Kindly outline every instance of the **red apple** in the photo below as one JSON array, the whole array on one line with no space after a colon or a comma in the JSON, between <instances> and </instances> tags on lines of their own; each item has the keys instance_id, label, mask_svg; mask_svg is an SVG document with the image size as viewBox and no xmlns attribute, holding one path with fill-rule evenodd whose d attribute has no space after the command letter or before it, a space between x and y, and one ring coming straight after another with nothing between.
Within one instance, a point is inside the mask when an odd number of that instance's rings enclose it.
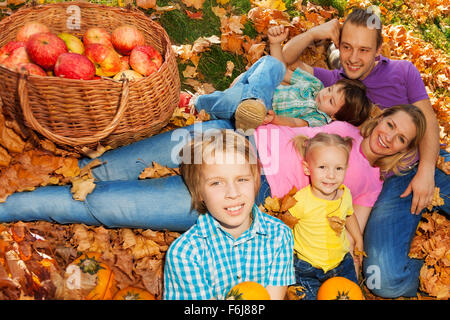
<instances>
[{"instance_id":1,"label":"red apple","mask_svg":"<svg viewBox=\"0 0 450 320\"><path fill-rule=\"evenodd\" d=\"M94 64L97 76L113 76L119 72L121 68L121 63L119 54L111 47L105 45L99 44L91 44L85 47L85 54Z\"/></svg>"},{"instance_id":2,"label":"red apple","mask_svg":"<svg viewBox=\"0 0 450 320\"><path fill-rule=\"evenodd\" d=\"M145 76L147 76L158 70L162 63L162 57L153 47L149 46L138 46L133 49L130 55L130 65L132 69Z\"/></svg>"},{"instance_id":3,"label":"red apple","mask_svg":"<svg viewBox=\"0 0 450 320\"><path fill-rule=\"evenodd\" d=\"M16 35L16 40L18 41L22 41L26 42L31 36L37 33L45 33L50 32L49 28L45 25L41 23L35 21L32 21L25 23L18 31Z\"/></svg>"},{"instance_id":4,"label":"red apple","mask_svg":"<svg viewBox=\"0 0 450 320\"><path fill-rule=\"evenodd\" d=\"M137 46L141 46L145 45L145 39L143 33L133 26L129 25L123 25L113 30L111 40L114 47L120 54L125 55L129 55L132 50Z\"/></svg>"},{"instance_id":5,"label":"red apple","mask_svg":"<svg viewBox=\"0 0 450 320\"><path fill-rule=\"evenodd\" d=\"M25 47L25 42L19 41L10 41L0 49L0 64L2 64L4 60L8 58L12 53L14 50L20 47Z\"/></svg>"},{"instance_id":6,"label":"red apple","mask_svg":"<svg viewBox=\"0 0 450 320\"><path fill-rule=\"evenodd\" d=\"M96 43L105 45L110 47L114 47L113 46L111 42L111 35L109 32L102 28L98 27L91 27L84 33L83 38L83 42L85 47L88 45Z\"/></svg>"},{"instance_id":7,"label":"red apple","mask_svg":"<svg viewBox=\"0 0 450 320\"><path fill-rule=\"evenodd\" d=\"M17 66L17 70L25 69L28 73L32 75L47 76L46 72L39 66L36 64L29 62L31 63L24 63Z\"/></svg>"},{"instance_id":8,"label":"red apple","mask_svg":"<svg viewBox=\"0 0 450 320\"><path fill-rule=\"evenodd\" d=\"M4 65L9 68L16 70L17 66L24 63L29 63L30 61L29 55L28 55L25 47L19 47L12 51L12 52L9 57L8 57L1 63Z\"/></svg>"},{"instance_id":9,"label":"red apple","mask_svg":"<svg viewBox=\"0 0 450 320\"><path fill-rule=\"evenodd\" d=\"M121 69L120 71L128 70L130 69L129 60L129 56L122 56L121 58L120 56L121 64Z\"/></svg>"},{"instance_id":10,"label":"red apple","mask_svg":"<svg viewBox=\"0 0 450 320\"><path fill-rule=\"evenodd\" d=\"M62 53L58 58L54 68L54 72L56 76L72 79L76 79L91 80L95 75L95 69L94 65L86 56L76 53Z\"/></svg>"},{"instance_id":11,"label":"red apple","mask_svg":"<svg viewBox=\"0 0 450 320\"><path fill-rule=\"evenodd\" d=\"M26 45L26 49L31 60L42 67L46 70L50 70L53 69L57 59L59 55L68 51L67 47L64 41L54 34L50 33L39 33L34 35L27 41Z\"/></svg>"}]
</instances>

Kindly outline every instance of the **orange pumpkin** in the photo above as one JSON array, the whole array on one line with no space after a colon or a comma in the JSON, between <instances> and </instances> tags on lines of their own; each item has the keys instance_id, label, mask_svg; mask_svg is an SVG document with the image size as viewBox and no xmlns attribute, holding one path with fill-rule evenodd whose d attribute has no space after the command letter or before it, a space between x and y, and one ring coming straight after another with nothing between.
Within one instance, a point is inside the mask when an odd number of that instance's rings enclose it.
<instances>
[{"instance_id":1,"label":"orange pumpkin","mask_svg":"<svg viewBox=\"0 0 450 320\"><path fill-rule=\"evenodd\" d=\"M318 291L317 300L364 300L364 297L360 287L354 282L346 278L342 277L334 277L325 281L321 286Z\"/></svg>"},{"instance_id":2,"label":"orange pumpkin","mask_svg":"<svg viewBox=\"0 0 450 320\"><path fill-rule=\"evenodd\" d=\"M115 283L114 274L108 265L103 262L100 258L100 252L87 252L76 259L72 263L73 265L77 265L82 272L97 276L97 280L96 285L89 293L85 298L87 300L111 300L113 296L115 289Z\"/></svg>"},{"instance_id":3,"label":"orange pumpkin","mask_svg":"<svg viewBox=\"0 0 450 320\"><path fill-rule=\"evenodd\" d=\"M227 294L226 299L231 300L271 300L270 295L266 288L260 284L256 282L251 281L247 281L238 284L233 287Z\"/></svg>"},{"instance_id":4,"label":"orange pumpkin","mask_svg":"<svg viewBox=\"0 0 450 320\"><path fill-rule=\"evenodd\" d=\"M120 290L114 295L113 300L156 300L155 296L149 292L145 290L139 288L133 287L130 286Z\"/></svg>"}]
</instances>

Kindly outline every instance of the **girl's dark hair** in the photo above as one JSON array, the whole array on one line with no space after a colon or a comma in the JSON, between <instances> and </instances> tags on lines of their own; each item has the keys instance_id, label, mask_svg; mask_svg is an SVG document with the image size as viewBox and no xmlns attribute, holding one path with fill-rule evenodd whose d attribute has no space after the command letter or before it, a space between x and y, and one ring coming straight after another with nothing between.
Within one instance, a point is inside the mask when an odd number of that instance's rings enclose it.
<instances>
[{"instance_id":1,"label":"girl's dark hair","mask_svg":"<svg viewBox=\"0 0 450 320\"><path fill-rule=\"evenodd\" d=\"M359 126L369 117L372 105L366 94L366 88L364 84L359 80L348 79L344 78L336 82L336 85L340 85L342 86L339 91L343 90L345 99L345 103L340 109L334 116L335 120L345 121L355 126Z\"/></svg>"}]
</instances>

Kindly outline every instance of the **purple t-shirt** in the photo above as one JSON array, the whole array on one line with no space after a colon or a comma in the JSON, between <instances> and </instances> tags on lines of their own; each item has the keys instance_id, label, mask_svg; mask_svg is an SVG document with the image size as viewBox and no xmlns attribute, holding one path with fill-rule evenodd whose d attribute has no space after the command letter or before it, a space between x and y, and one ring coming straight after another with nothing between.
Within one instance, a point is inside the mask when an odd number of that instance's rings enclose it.
<instances>
[{"instance_id":1,"label":"purple t-shirt","mask_svg":"<svg viewBox=\"0 0 450 320\"><path fill-rule=\"evenodd\" d=\"M411 62L404 60L392 60L380 55L375 59L379 61L368 76L362 81L367 88L367 95L370 100L382 109L401 104L412 104L418 101L429 98L420 74L416 67ZM331 86L340 79L344 78L344 68L332 70L314 67L314 75L322 81L325 87Z\"/></svg>"}]
</instances>

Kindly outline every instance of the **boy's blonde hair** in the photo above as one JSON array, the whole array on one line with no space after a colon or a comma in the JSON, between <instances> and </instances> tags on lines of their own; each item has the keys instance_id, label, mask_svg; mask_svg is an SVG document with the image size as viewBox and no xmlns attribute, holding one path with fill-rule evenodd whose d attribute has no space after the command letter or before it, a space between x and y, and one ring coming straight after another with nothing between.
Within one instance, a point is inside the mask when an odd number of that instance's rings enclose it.
<instances>
[{"instance_id":1,"label":"boy's blonde hair","mask_svg":"<svg viewBox=\"0 0 450 320\"><path fill-rule=\"evenodd\" d=\"M308 161L308 155L310 151L313 148L320 145L325 146L333 146L340 147L346 152L347 158L347 163L352 147L353 141L351 137L346 137L344 138L339 135L335 134L325 133L321 132L316 134L315 136L311 138L307 136L302 135L298 135L293 138L292 142L297 151L302 156L303 160Z\"/></svg>"},{"instance_id":2,"label":"boy's blonde hair","mask_svg":"<svg viewBox=\"0 0 450 320\"><path fill-rule=\"evenodd\" d=\"M406 112L411 118L416 127L416 134L415 138L411 140L409 145L406 150L390 156L386 156L379 159L373 164L378 167L379 167L382 178L385 178L391 171L396 175L402 175L402 171L405 171L412 162L418 155L418 147L425 134L426 128L426 120L422 111L416 106L409 104L404 104L391 107L386 109L380 114L374 118L370 118L360 126L360 132L364 139L365 138L369 137L374 129L378 124L379 121L385 117L390 116L401 111Z\"/></svg>"},{"instance_id":3,"label":"boy's blonde hair","mask_svg":"<svg viewBox=\"0 0 450 320\"><path fill-rule=\"evenodd\" d=\"M245 156L245 161L249 164L255 183L255 194L257 194L260 186L260 179L261 165L258 159L255 151L248 139L230 129L226 129L209 130L207 134L202 135L193 139L181 150L180 155L181 159L180 170L182 177L190 192L192 200L191 206L201 214L209 212L201 198L200 191L201 175L203 164L219 163L223 160L225 164L230 159L227 155L238 153ZM235 156L234 163L241 164ZM216 160L212 162L211 159Z\"/></svg>"}]
</instances>

